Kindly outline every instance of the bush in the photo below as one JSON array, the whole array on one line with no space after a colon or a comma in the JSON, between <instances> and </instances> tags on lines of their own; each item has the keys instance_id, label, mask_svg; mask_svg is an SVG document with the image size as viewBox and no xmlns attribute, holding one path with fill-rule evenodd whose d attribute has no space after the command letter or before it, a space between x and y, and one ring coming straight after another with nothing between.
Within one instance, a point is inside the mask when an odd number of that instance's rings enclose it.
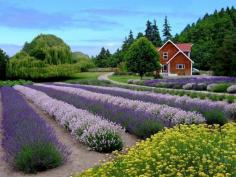
<instances>
[{"instance_id":1,"label":"bush","mask_svg":"<svg viewBox=\"0 0 236 177\"><path fill-rule=\"evenodd\" d=\"M204 113L204 117L206 118L206 123L211 125L216 124L223 125L228 122L228 120L225 115L225 113L219 110L218 111L216 110L212 111L209 111Z\"/></svg>"},{"instance_id":2,"label":"bush","mask_svg":"<svg viewBox=\"0 0 236 177\"><path fill-rule=\"evenodd\" d=\"M0 87L6 86L10 86L11 87L17 85L26 85L34 83L31 81L20 80L16 80L10 81L12 80L7 80L5 81L0 81Z\"/></svg>"},{"instance_id":3,"label":"bush","mask_svg":"<svg viewBox=\"0 0 236 177\"><path fill-rule=\"evenodd\" d=\"M88 137L83 137L81 138L86 139L88 146L94 150L100 152L108 153L113 151L116 150L122 150L123 146L123 143L121 137L117 132L110 130L106 130L102 129L102 130L93 134L90 134L84 135Z\"/></svg>"},{"instance_id":4,"label":"bush","mask_svg":"<svg viewBox=\"0 0 236 177\"><path fill-rule=\"evenodd\" d=\"M206 90L207 90L207 85L204 83L200 83L195 85L195 90L201 90L199 91Z\"/></svg>"},{"instance_id":5,"label":"bush","mask_svg":"<svg viewBox=\"0 0 236 177\"><path fill-rule=\"evenodd\" d=\"M43 62L44 61L35 60L34 58L30 57L29 58L18 60L20 59L11 59L9 63L7 65L7 78L12 79L24 79L37 81L54 79L65 78L69 77L73 74L80 71L80 65L78 64L72 64L52 65L48 65Z\"/></svg>"},{"instance_id":6,"label":"bush","mask_svg":"<svg viewBox=\"0 0 236 177\"><path fill-rule=\"evenodd\" d=\"M236 93L236 85L233 85L229 87L227 89L228 94L229 93Z\"/></svg>"},{"instance_id":7,"label":"bush","mask_svg":"<svg viewBox=\"0 0 236 177\"><path fill-rule=\"evenodd\" d=\"M116 157L113 161L104 163L101 166L89 169L79 175L80 177L97 176L115 176L119 177L124 176L171 176L169 177L183 176L235 176L235 165L236 145L233 138L236 133L236 123L230 123L220 127L216 125L212 126L206 125L193 125L189 126L185 125L181 125L170 129L166 129L158 133L144 141L139 142L136 146L132 147L126 154L122 154L118 153Z\"/></svg>"},{"instance_id":8,"label":"bush","mask_svg":"<svg viewBox=\"0 0 236 177\"><path fill-rule=\"evenodd\" d=\"M26 145L20 149L22 150L16 155L15 160L15 168L26 173L34 173L47 170L47 169L51 169L59 166L62 164L63 160L60 153L55 146L49 143L34 143L36 144Z\"/></svg>"},{"instance_id":9,"label":"bush","mask_svg":"<svg viewBox=\"0 0 236 177\"><path fill-rule=\"evenodd\" d=\"M136 127L134 131L137 136L143 139L147 138L156 133L160 131L164 128L163 124L156 121L157 120L153 120L149 119L151 120L146 120L141 123L139 123Z\"/></svg>"},{"instance_id":10,"label":"bush","mask_svg":"<svg viewBox=\"0 0 236 177\"><path fill-rule=\"evenodd\" d=\"M188 83L184 85L183 84L183 89L188 90L193 90L195 85L194 83Z\"/></svg>"},{"instance_id":11,"label":"bush","mask_svg":"<svg viewBox=\"0 0 236 177\"><path fill-rule=\"evenodd\" d=\"M88 80L77 80L65 81L68 83L76 84L89 85L104 86L112 86L112 83L110 81L104 80L90 79L86 79Z\"/></svg>"},{"instance_id":12,"label":"bush","mask_svg":"<svg viewBox=\"0 0 236 177\"><path fill-rule=\"evenodd\" d=\"M218 92L227 92L227 88L231 85L226 83L220 83L222 84L217 84L213 85L213 83L210 87L206 88L209 90L207 91Z\"/></svg>"}]
</instances>

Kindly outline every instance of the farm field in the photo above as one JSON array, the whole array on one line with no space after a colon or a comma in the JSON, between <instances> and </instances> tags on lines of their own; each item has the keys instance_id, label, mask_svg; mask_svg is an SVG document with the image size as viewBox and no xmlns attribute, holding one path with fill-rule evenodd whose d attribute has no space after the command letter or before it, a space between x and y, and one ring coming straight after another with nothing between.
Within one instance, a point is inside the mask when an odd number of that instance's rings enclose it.
<instances>
[{"instance_id":1,"label":"farm field","mask_svg":"<svg viewBox=\"0 0 236 177\"><path fill-rule=\"evenodd\" d=\"M153 150L162 146L158 143L162 138L165 142L165 132L169 132L170 138L180 129L186 129L190 134L198 132L194 140L185 137L187 148L192 147L196 141L205 141L201 133L208 130L212 124L219 124L225 127L226 134L222 135L218 133L217 125L214 132L206 135L207 139L213 138L212 142L216 148L214 151L217 152L217 148L222 146L216 141L218 136L223 137L222 142L229 144L225 150L224 158L233 157L228 161L219 161L216 159L211 159L215 165L220 164L224 165L224 170L233 175L233 168L234 158L236 153L234 149L235 143L233 140L235 136L235 128L236 108L236 103L230 103L223 101L218 101L195 99L185 96L178 96L156 93L145 91L136 91L123 88L62 83L37 84L21 86L17 85L13 87L1 87L1 93L6 98L6 91L10 91L12 95L16 94L35 115L29 116L44 121L46 126L51 126L50 130L58 141L63 144L63 153L68 153L67 157L63 163L56 168L47 170L46 172L40 172L35 176L57 176L76 175L82 173L82 176L105 175L114 174L121 175L119 167L123 162L124 171L129 170L129 165L125 162L128 157L135 165L136 162L134 153L145 153L145 147L150 147L150 151L154 155L144 157L145 161L140 160L141 166L137 164L134 166L132 174L141 174L140 168L149 168L148 164L151 156L155 157L152 162L159 163ZM28 176L16 169L11 170L12 163L2 161L5 174ZM197 153L201 154L200 158L206 157L209 151L198 151L195 149L189 149L189 159L194 158L193 154ZM3 111L3 124L6 117L5 110L13 105L10 101L6 103L10 106L4 106L6 102L2 97ZM183 151L182 146L176 146L176 155L179 160L185 158L178 153ZM164 151L160 154L160 158L164 157L169 158L174 151ZM151 167L148 171L152 175L156 176L156 171ZM92 166L101 165L99 172ZM2 139L3 141L6 132L3 128ZM179 167L175 165L176 171L172 174L177 174ZM184 130L179 136L187 136ZM176 139L172 139L173 143L181 143ZM196 164L194 169L197 171L200 164ZM211 173L218 174L219 170L213 170ZM2 157L5 153L4 146L1 152ZM186 166L186 169L181 170L187 172L190 167ZM182 128L176 125L185 124ZM160 174L164 174L164 171L160 169ZM209 125L209 128L205 127L205 123ZM167 143L166 148L172 145ZM229 140L229 135L233 138ZM133 153L134 157L129 156ZM131 147L130 150L125 147ZM18 113L21 117L23 114ZM103 166L102 162L106 162Z\"/></svg>"}]
</instances>

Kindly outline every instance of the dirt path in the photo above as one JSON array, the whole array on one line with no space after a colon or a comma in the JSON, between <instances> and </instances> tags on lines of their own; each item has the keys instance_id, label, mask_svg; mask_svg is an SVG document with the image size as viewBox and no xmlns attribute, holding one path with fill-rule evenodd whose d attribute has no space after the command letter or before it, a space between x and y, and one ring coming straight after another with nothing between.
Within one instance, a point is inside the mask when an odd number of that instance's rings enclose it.
<instances>
[{"instance_id":1,"label":"dirt path","mask_svg":"<svg viewBox=\"0 0 236 177\"><path fill-rule=\"evenodd\" d=\"M27 101L32 108L43 118L44 118L49 125L53 128L60 142L64 144L70 149L71 153L71 154L68 158L68 160L64 165L54 169L39 173L36 175L26 175L19 172L16 172L10 169L9 168L4 162L0 161L0 177L68 177L72 174L76 173L81 172L100 163L101 160L105 160L108 156L106 154L98 153L93 151L89 151L87 146L84 145L75 140L71 135L54 120L49 116L40 110L34 105L31 102ZM127 134L123 134L125 135L122 135L125 142L125 146L131 146L135 144L137 140L135 137ZM0 121L2 117L1 110L1 104L0 106ZM3 153L2 149L0 149L0 155L4 154ZM0 134L1 136L1 131Z\"/></svg>"}]
</instances>

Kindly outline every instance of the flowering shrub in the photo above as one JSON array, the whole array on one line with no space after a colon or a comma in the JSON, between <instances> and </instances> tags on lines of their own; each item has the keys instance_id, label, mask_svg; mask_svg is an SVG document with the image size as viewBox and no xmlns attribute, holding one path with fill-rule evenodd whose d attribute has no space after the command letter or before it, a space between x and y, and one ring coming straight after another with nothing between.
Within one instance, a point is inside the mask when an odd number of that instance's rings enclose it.
<instances>
[{"instance_id":1,"label":"flowering shrub","mask_svg":"<svg viewBox=\"0 0 236 177\"><path fill-rule=\"evenodd\" d=\"M134 91L126 89L115 87L109 87L93 86L89 86L74 84L70 84L60 83L56 85L58 85L70 87L77 88L85 89L90 91L104 94L108 94L121 97L128 98L132 100L140 100L146 102L151 102L157 104L164 104L168 105L172 107L180 108L187 111L196 111L204 115L206 114L209 116L213 112L217 112L223 114L225 120L227 117L232 118L231 113L233 108L229 111L230 110L226 108L231 105L227 103L222 101L216 101L214 102L210 100L202 100L197 98L193 99L189 97L185 96L177 96L166 94L161 94L149 92L139 91ZM217 121L213 123L219 123Z\"/></svg>"},{"instance_id":2,"label":"flowering shrub","mask_svg":"<svg viewBox=\"0 0 236 177\"><path fill-rule=\"evenodd\" d=\"M221 83L217 84L212 84L208 87L208 91L217 92L227 92L227 88L230 87L230 84L226 83Z\"/></svg>"},{"instance_id":3,"label":"flowering shrub","mask_svg":"<svg viewBox=\"0 0 236 177\"><path fill-rule=\"evenodd\" d=\"M26 173L36 173L36 172L54 168L62 164L66 159L69 153L66 149L65 146L60 143L54 133L51 127L47 125L45 121L37 114L34 111L26 102L18 92L12 88L8 87L3 87L1 90L2 95L3 111L3 117L2 128L4 132L4 136L2 141L2 145L6 153L5 158L10 164L12 167L22 171Z\"/></svg>"},{"instance_id":4,"label":"flowering shrub","mask_svg":"<svg viewBox=\"0 0 236 177\"><path fill-rule=\"evenodd\" d=\"M136 111L146 112L158 118L162 121L165 122L165 125L169 124L169 126L171 126L182 123L190 124L193 123L201 123L205 121L205 120L201 115L194 112L187 112L180 109L170 107L166 105L161 105L139 101L136 101L119 97L115 97L110 95L97 93L78 88L74 88L62 86L47 85L39 84L35 84L43 87L50 88L61 91L87 98L93 101L98 100L102 103L109 103L110 105L114 105L117 107L122 107Z\"/></svg>"},{"instance_id":5,"label":"flowering shrub","mask_svg":"<svg viewBox=\"0 0 236 177\"><path fill-rule=\"evenodd\" d=\"M229 93L236 93L236 85L233 85L229 87L227 89L228 94Z\"/></svg>"},{"instance_id":6,"label":"flowering shrub","mask_svg":"<svg viewBox=\"0 0 236 177\"><path fill-rule=\"evenodd\" d=\"M125 176L129 177L138 176L168 176L172 177L189 176L200 176L204 177L211 176L236 176L235 164L236 162L236 145L235 141L236 129L236 123L229 123L220 128L218 125L211 126L203 125L193 125L189 126L185 125L181 125L158 133L145 141L141 141L129 150L127 154L118 154L115 160L105 163L99 167L92 168L87 170L79 176L81 177L112 176Z\"/></svg>"},{"instance_id":7,"label":"flowering shrub","mask_svg":"<svg viewBox=\"0 0 236 177\"><path fill-rule=\"evenodd\" d=\"M148 86L154 86L158 83L163 82L161 83L166 83L168 87L168 84L173 85L177 85L182 86L188 83L193 83L197 84L202 83L210 84L215 83L235 83L236 81L236 77L232 77L218 76L208 76L204 77L200 76L202 77L195 77L177 78L173 78L157 79L145 81L145 83L144 84Z\"/></svg>"},{"instance_id":8,"label":"flowering shrub","mask_svg":"<svg viewBox=\"0 0 236 177\"><path fill-rule=\"evenodd\" d=\"M119 132L123 131L121 127L113 123L107 121L98 116L96 116L84 110L78 109L71 105L61 101L59 101L48 96L44 93L27 87L21 86L15 86L14 88L24 94L27 98L33 102L44 111L57 120L61 125L70 130L72 134L79 140L87 145L92 149L101 152L110 152L114 150L120 150L122 147L122 141ZM104 131L105 133L101 133Z\"/></svg>"}]
</instances>

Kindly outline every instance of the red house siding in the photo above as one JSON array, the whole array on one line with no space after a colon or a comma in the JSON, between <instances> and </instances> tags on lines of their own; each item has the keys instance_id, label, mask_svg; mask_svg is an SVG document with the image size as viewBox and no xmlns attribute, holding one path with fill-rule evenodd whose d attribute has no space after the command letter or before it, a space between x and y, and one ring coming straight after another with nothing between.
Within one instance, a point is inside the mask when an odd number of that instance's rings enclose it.
<instances>
[{"instance_id":1,"label":"red house siding","mask_svg":"<svg viewBox=\"0 0 236 177\"><path fill-rule=\"evenodd\" d=\"M170 43L168 43L159 51L160 57L160 62L161 64L165 64L179 51L174 45L169 42ZM163 52L168 52L168 60L164 60L163 57Z\"/></svg>"},{"instance_id":2,"label":"red house siding","mask_svg":"<svg viewBox=\"0 0 236 177\"><path fill-rule=\"evenodd\" d=\"M183 55L185 54L180 53L172 60L171 60L169 64L170 64L170 73L174 73L180 75L191 75L192 64L190 60L186 58L187 57ZM184 64L185 66L185 68L183 69L177 69L176 66L178 64Z\"/></svg>"}]
</instances>

